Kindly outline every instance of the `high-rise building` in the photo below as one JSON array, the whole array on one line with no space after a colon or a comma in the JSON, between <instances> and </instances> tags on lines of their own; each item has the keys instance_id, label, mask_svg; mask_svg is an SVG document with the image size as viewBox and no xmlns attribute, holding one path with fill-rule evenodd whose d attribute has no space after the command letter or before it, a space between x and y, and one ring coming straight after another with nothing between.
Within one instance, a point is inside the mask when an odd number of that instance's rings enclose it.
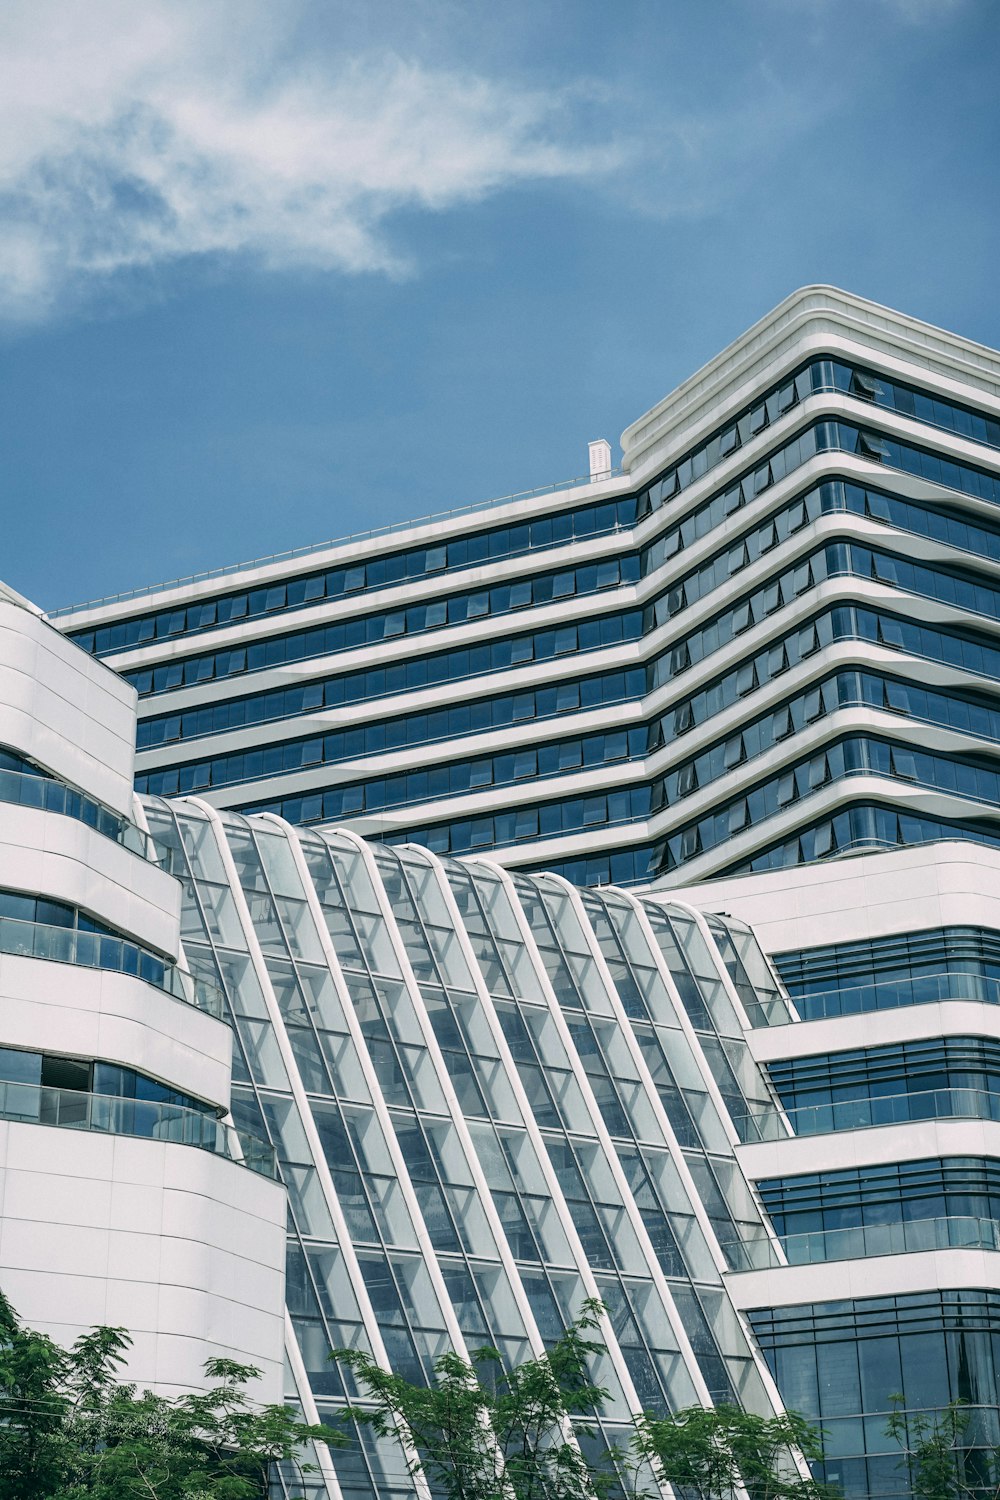
<instances>
[{"instance_id":1,"label":"high-rise building","mask_svg":"<svg viewBox=\"0 0 1000 1500\"><path fill-rule=\"evenodd\" d=\"M3 602L0 664L0 882L0 1168L0 1283L30 1321L67 1330L97 1319L130 1323L185 1357L163 1365L137 1345L136 1377L174 1386L229 1337L234 1303L247 1312L237 1348L276 1377L283 1334L285 1393L310 1417L335 1417L352 1393L328 1351L355 1346L418 1380L441 1352L495 1345L509 1361L541 1350L593 1295L608 1308L596 1376L611 1392L602 1438L618 1436L636 1410L723 1401L801 1411L825 1427L824 1473L853 1500L910 1493L886 1425L895 1395L928 1418L955 1399L969 1406L960 1460L972 1475L1000 1434L1000 846L995 764L1000 560L1000 355L837 291L800 291L625 434L623 474L596 444L591 483L125 597L58 618L81 652L20 600ZM413 1500L401 1452L367 1434L322 1460L316 1500ZM104 1299L89 1297L67 1247L110 1193L111 1218L87 1241ZM284 1324L276 1317L274 1240L285 1204L267 1173L272 1153L288 1202ZM41 1177L72 1156L101 1187L83 1195ZM134 697L89 650L138 690L137 793L129 797ZM262 1265L255 1265L242 1208L259 1216ZM120 1217L143 1202L140 1232Z\"/></svg>"},{"instance_id":2,"label":"high-rise building","mask_svg":"<svg viewBox=\"0 0 1000 1500\"><path fill-rule=\"evenodd\" d=\"M295 824L347 826L365 835L453 854L489 852L508 867L554 870L581 884L692 880L807 861L841 851L955 837L993 843L1000 835L996 762L1000 531L1000 354L832 288L806 288L791 297L626 431L622 470L611 473L607 444L592 444L592 480L134 593L59 614L61 628L127 676L140 693L138 788L167 796L194 793L219 808L275 812Z\"/></svg>"}]
</instances>

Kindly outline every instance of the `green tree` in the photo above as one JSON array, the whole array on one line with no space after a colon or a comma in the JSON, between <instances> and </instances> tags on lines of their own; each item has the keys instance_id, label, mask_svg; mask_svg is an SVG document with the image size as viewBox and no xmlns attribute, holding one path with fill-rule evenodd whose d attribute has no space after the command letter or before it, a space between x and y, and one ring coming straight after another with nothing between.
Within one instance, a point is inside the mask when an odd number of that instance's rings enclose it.
<instances>
[{"instance_id":1,"label":"green tree","mask_svg":"<svg viewBox=\"0 0 1000 1500\"><path fill-rule=\"evenodd\" d=\"M961 1500L972 1496L979 1500L1000 1500L1000 1452L994 1447L970 1446L966 1440L971 1418L970 1409L964 1401L956 1400L938 1412L909 1411L905 1408L903 1395L892 1396L892 1412L886 1424L886 1433L899 1444L901 1451L900 1468L905 1470L915 1500Z\"/></svg>"},{"instance_id":2,"label":"green tree","mask_svg":"<svg viewBox=\"0 0 1000 1500\"><path fill-rule=\"evenodd\" d=\"M665 1418L646 1413L636 1420L629 1443L591 1456L608 1393L590 1380L589 1362L604 1346L591 1336L598 1330L603 1304L593 1299L585 1304L582 1315L544 1355L504 1371L495 1349L478 1350L470 1364L451 1353L436 1361L434 1383L425 1387L382 1369L368 1354L340 1349L332 1357L351 1368L367 1400L344 1414L382 1435L396 1436L409 1454L410 1473L423 1472L435 1493L454 1500L590 1500L625 1486L636 1500L660 1495L657 1478L669 1480L679 1491L699 1492L708 1500L733 1500L745 1494L752 1500L825 1500L835 1492L813 1479L802 1461L821 1458L819 1434L804 1418L791 1414L767 1419L734 1407L690 1408Z\"/></svg>"},{"instance_id":3,"label":"green tree","mask_svg":"<svg viewBox=\"0 0 1000 1500\"><path fill-rule=\"evenodd\" d=\"M271 1465L281 1460L305 1474L315 1466L300 1459L301 1451L314 1440L343 1443L343 1437L329 1428L302 1423L290 1407L254 1405L246 1394L246 1385L260 1373L255 1367L224 1359L207 1362L208 1390L166 1398L117 1379L132 1339L124 1329L101 1327L84 1334L67 1351L47 1337L24 1327L6 1298L0 1293L0 1491L4 1500L170 1500L257 1500L265 1494Z\"/></svg>"},{"instance_id":4,"label":"green tree","mask_svg":"<svg viewBox=\"0 0 1000 1500\"><path fill-rule=\"evenodd\" d=\"M597 1435L595 1419L608 1394L590 1381L588 1362L603 1347L587 1335L598 1328L602 1304L591 1299L580 1316L545 1354L505 1371L495 1348L478 1349L471 1364L450 1352L435 1361L435 1383L425 1387L382 1369L368 1354L355 1350L334 1350L333 1358L350 1367L369 1402L349 1409L345 1417L402 1442L412 1476L423 1473L436 1493L456 1500L593 1500L607 1490L611 1471L603 1473L586 1459L577 1442Z\"/></svg>"},{"instance_id":5,"label":"green tree","mask_svg":"<svg viewBox=\"0 0 1000 1500\"><path fill-rule=\"evenodd\" d=\"M691 1406L664 1418L644 1413L636 1422L632 1447L634 1466L648 1465L677 1490L697 1492L714 1500L733 1500L744 1491L752 1500L824 1500L838 1492L812 1477L808 1465L822 1458L820 1432L803 1417L792 1412L768 1418L728 1404L710 1408Z\"/></svg>"}]
</instances>

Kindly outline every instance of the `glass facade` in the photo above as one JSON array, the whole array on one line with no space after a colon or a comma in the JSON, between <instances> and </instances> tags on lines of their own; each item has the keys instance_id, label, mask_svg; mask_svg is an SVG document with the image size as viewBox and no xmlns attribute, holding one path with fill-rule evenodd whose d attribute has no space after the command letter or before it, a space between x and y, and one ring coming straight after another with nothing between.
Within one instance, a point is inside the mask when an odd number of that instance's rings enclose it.
<instances>
[{"instance_id":1,"label":"glass facade","mask_svg":"<svg viewBox=\"0 0 1000 1500\"><path fill-rule=\"evenodd\" d=\"M934 1120L1000 1121L1000 1043L986 1035L949 1035L757 1061L753 1032L788 1035L815 998L816 1018L850 1015L853 991L895 986L892 1002L866 1001L859 1010L924 1004L930 983L991 983L998 937L987 928L937 928L780 953L775 971L747 924L665 894L575 888L553 873L530 875L481 859L462 861L417 847L368 844L351 832L295 828L269 814L246 816L148 797L141 804L150 831L182 877L184 953L193 973L220 988L233 1033L233 1119L239 1137L275 1163L289 1194L287 1300L295 1344L286 1396L331 1418L360 1395L330 1349L365 1348L388 1367L425 1382L442 1352L493 1346L512 1364L549 1344L592 1296L608 1309L593 1374L610 1393L599 1441L614 1442L637 1410L672 1411L696 1401L737 1403L766 1415L780 1400L827 1428L825 1473L854 1498L906 1493L884 1425L897 1389L911 1407L937 1408L959 1394L975 1404L967 1437L974 1450L998 1427L997 1400L966 1314L987 1293L962 1291L856 1303L750 1306L732 1292L744 1275L782 1292L781 1277L824 1264L948 1252L1000 1253L1000 1162L986 1155L929 1155L775 1176L749 1173L741 1150L795 1145L791 1138ZM399 1452L360 1433L332 1462L346 1500L414 1495ZM909 1356L912 1333L940 1366L908 1384L879 1384Z\"/></svg>"},{"instance_id":2,"label":"glass facade","mask_svg":"<svg viewBox=\"0 0 1000 1500\"><path fill-rule=\"evenodd\" d=\"M736 1160L738 1143L788 1134L775 1093L745 1044L745 1005L770 1006L776 981L747 929L670 902L577 891L557 878L510 875L495 864L440 859L420 849L366 845L352 834L295 830L270 816L209 815L199 804L145 799L149 830L171 853L184 885L183 938L187 962L224 991L233 1031L233 1117L239 1130L272 1144L289 1194L288 1300L299 1353L319 1410L329 1415L356 1395L345 1372L327 1359L331 1347L364 1347L412 1379L426 1379L441 1352L495 1345L511 1363L542 1349L594 1295L609 1309L596 1375L611 1393L603 1435L612 1440L636 1409L670 1410L707 1398L772 1411L775 1391L724 1286L727 1272L779 1264L778 1242ZM360 1444L334 1459L344 1496L411 1494L391 1446Z\"/></svg>"},{"instance_id":3,"label":"glass facade","mask_svg":"<svg viewBox=\"0 0 1000 1500\"><path fill-rule=\"evenodd\" d=\"M902 1394L907 1408L933 1417L955 1399L968 1403L969 1419L962 1458L964 1475L973 1485L984 1451L1000 1443L1000 1392L996 1354L1000 1332L1000 1292L973 1288L763 1309L749 1314L756 1336L788 1404L823 1426L826 1452L823 1477L851 1496L908 1496L910 1491L898 1444L886 1436L885 1427L894 1395Z\"/></svg>"}]
</instances>

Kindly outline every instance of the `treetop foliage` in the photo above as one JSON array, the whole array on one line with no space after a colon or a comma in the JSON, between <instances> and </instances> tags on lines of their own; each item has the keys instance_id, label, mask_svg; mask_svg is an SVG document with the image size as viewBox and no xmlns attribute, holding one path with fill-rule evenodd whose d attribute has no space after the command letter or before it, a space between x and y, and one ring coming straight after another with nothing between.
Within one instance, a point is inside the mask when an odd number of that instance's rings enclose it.
<instances>
[{"instance_id":1,"label":"treetop foliage","mask_svg":"<svg viewBox=\"0 0 1000 1500\"><path fill-rule=\"evenodd\" d=\"M205 1366L210 1388L167 1398L118 1380L132 1339L125 1329L100 1326L80 1336L68 1350L22 1325L8 1299L0 1291L0 1494L4 1500L262 1500L272 1464L281 1460L304 1475L314 1466L300 1455L316 1439L342 1444L343 1436L328 1428L303 1423L292 1409L281 1405L257 1406L247 1397L246 1386L261 1373L255 1367L227 1359L210 1360Z\"/></svg>"}]
</instances>

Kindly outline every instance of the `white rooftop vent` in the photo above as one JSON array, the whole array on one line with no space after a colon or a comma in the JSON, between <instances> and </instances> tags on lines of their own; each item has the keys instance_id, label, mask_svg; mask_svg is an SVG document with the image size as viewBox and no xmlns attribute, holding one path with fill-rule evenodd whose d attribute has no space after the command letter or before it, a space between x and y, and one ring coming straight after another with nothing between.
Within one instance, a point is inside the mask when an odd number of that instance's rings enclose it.
<instances>
[{"instance_id":1,"label":"white rooftop vent","mask_svg":"<svg viewBox=\"0 0 1000 1500\"><path fill-rule=\"evenodd\" d=\"M612 452L610 443L605 439L599 439L589 442L589 458L590 480L594 482L610 477L612 470Z\"/></svg>"}]
</instances>

